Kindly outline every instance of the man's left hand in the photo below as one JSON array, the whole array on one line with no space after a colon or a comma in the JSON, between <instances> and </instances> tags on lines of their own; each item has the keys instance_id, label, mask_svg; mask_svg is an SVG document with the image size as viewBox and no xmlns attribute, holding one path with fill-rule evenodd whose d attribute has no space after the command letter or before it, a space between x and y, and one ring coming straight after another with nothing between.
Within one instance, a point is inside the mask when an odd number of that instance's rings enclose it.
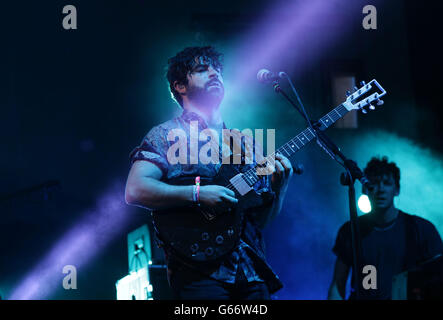
<instances>
[{"instance_id":1,"label":"man's left hand","mask_svg":"<svg viewBox=\"0 0 443 320\"><path fill-rule=\"evenodd\" d=\"M293 168L291 163L288 158L278 153L275 156L275 162L274 171L272 175L271 182L272 190L278 194L282 191L286 191L289 181L293 174Z\"/></svg>"}]
</instances>

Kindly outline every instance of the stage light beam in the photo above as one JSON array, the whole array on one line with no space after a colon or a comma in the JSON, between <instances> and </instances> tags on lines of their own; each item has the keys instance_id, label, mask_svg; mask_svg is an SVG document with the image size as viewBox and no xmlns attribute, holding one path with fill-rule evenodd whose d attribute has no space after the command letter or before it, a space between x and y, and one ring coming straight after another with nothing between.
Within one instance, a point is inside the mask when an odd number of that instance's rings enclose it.
<instances>
[{"instance_id":1,"label":"stage light beam","mask_svg":"<svg viewBox=\"0 0 443 320\"><path fill-rule=\"evenodd\" d=\"M104 249L124 228L129 220L127 212L127 206L124 201L124 184L120 183L115 183L97 202L96 208L85 213L83 219L70 230L56 243L45 257L23 278L19 284L13 291L9 298L11 300L35 300L48 299L58 288L58 286L62 287L62 282L64 274L62 272L65 265L74 265L78 271L93 259L99 251Z\"/></svg>"}]
</instances>

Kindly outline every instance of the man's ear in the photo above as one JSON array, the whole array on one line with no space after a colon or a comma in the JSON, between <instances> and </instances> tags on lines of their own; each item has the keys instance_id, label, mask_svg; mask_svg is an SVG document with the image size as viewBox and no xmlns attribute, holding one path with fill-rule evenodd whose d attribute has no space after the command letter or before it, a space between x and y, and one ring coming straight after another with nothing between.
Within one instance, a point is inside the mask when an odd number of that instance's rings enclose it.
<instances>
[{"instance_id":1,"label":"man's ear","mask_svg":"<svg viewBox=\"0 0 443 320\"><path fill-rule=\"evenodd\" d=\"M186 86L182 84L177 81L175 81L173 85L176 91L180 93L182 95L186 95Z\"/></svg>"},{"instance_id":2,"label":"man's ear","mask_svg":"<svg viewBox=\"0 0 443 320\"><path fill-rule=\"evenodd\" d=\"M395 196L399 196L400 188L396 186L395 191Z\"/></svg>"}]
</instances>

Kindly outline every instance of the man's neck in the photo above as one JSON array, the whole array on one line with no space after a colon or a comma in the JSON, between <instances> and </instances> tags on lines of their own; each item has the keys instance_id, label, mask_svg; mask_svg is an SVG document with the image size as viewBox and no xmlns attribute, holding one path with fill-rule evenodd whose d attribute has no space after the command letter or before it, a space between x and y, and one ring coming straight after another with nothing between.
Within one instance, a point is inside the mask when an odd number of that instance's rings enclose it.
<instances>
[{"instance_id":1,"label":"man's neck","mask_svg":"<svg viewBox=\"0 0 443 320\"><path fill-rule=\"evenodd\" d=\"M221 126L223 122L220 111L219 106L209 107L211 108L204 108L197 105L189 102L184 104L184 109L189 112L193 112L195 113L204 119L209 127L217 127Z\"/></svg>"},{"instance_id":2,"label":"man's neck","mask_svg":"<svg viewBox=\"0 0 443 320\"><path fill-rule=\"evenodd\" d=\"M397 218L399 210L392 204L389 208L379 209L375 211L373 216L377 224L387 224L393 221Z\"/></svg>"}]
</instances>

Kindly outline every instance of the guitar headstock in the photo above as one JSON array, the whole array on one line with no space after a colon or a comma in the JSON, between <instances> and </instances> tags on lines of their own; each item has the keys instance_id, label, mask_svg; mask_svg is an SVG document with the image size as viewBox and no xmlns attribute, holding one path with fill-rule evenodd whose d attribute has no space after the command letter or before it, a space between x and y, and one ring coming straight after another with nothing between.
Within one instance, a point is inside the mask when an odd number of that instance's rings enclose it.
<instances>
[{"instance_id":1,"label":"guitar headstock","mask_svg":"<svg viewBox=\"0 0 443 320\"><path fill-rule=\"evenodd\" d=\"M379 99L387 93L375 79L366 84L363 80L360 84L361 86L360 88L354 87L354 91L352 94L349 90L347 93L347 98L343 105L349 110L360 110L364 113L367 113L367 110L375 110L375 105L380 106L385 102Z\"/></svg>"}]
</instances>

